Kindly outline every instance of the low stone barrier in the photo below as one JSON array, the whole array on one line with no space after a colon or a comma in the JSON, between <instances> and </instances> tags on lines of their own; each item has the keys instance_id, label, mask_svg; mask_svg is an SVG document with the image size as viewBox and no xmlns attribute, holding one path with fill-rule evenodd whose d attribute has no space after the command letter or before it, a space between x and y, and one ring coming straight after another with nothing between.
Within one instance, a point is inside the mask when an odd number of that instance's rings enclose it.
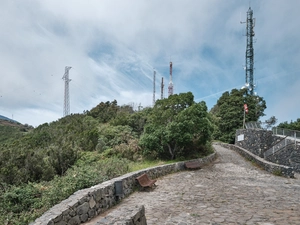
<instances>
[{"instance_id":1,"label":"low stone barrier","mask_svg":"<svg viewBox=\"0 0 300 225\"><path fill-rule=\"evenodd\" d=\"M118 201L124 198L133 192L138 186L136 178L144 173L147 173L149 177L153 179L172 173L185 170L184 161L170 164L153 167L130 173L121 176L96 185L89 188L80 190L76 192L67 199L54 206L29 225L78 225L90 220L118 203ZM216 157L216 152L206 157L197 159L201 166L212 162Z\"/></svg>"},{"instance_id":2,"label":"low stone barrier","mask_svg":"<svg viewBox=\"0 0 300 225\"><path fill-rule=\"evenodd\" d=\"M135 206L134 208L127 208L123 206L123 207L113 211L99 221L98 220L97 225L106 225L110 224L127 225L147 225L145 214L145 209L143 205L139 206Z\"/></svg>"},{"instance_id":3,"label":"low stone barrier","mask_svg":"<svg viewBox=\"0 0 300 225\"><path fill-rule=\"evenodd\" d=\"M224 147L235 151L242 155L244 157L252 161L253 161L260 166L265 170L276 175L283 175L281 176L293 178L294 176L294 171L292 167L276 164L268 161L256 155L245 149L235 145L223 143L216 143L214 144L218 144Z\"/></svg>"},{"instance_id":4,"label":"low stone barrier","mask_svg":"<svg viewBox=\"0 0 300 225\"><path fill-rule=\"evenodd\" d=\"M259 129L239 129L236 131L235 144L235 145L247 150L258 156L259 156L264 159L264 153L269 149L275 144L284 138L272 135L272 131L270 131Z\"/></svg>"}]
</instances>

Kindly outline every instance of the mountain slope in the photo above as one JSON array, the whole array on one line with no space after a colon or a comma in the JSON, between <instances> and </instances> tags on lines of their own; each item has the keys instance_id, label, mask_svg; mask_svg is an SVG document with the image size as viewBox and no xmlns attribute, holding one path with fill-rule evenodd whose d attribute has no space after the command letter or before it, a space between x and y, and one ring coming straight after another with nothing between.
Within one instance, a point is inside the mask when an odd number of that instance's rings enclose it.
<instances>
[{"instance_id":1,"label":"mountain slope","mask_svg":"<svg viewBox=\"0 0 300 225\"><path fill-rule=\"evenodd\" d=\"M2 120L11 122L16 123L20 123L14 120L1 115L0 116L0 122Z\"/></svg>"}]
</instances>

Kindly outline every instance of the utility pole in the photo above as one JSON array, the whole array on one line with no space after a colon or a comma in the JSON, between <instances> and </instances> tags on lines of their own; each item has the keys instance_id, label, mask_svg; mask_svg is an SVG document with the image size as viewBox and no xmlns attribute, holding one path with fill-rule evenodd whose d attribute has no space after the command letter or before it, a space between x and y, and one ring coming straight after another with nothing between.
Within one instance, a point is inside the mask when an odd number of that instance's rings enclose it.
<instances>
[{"instance_id":1,"label":"utility pole","mask_svg":"<svg viewBox=\"0 0 300 225\"><path fill-rule=\"evenodd\" d=\"M65 73L63 77L61 78L65 81L64 98L64 104L63 115L64 117L70 114L70 108L69 91L69 81L70 83L71 79L69 79L69 70L73 67L70 67L66 66L65 69Z\"/></svg>"}]
</instances>

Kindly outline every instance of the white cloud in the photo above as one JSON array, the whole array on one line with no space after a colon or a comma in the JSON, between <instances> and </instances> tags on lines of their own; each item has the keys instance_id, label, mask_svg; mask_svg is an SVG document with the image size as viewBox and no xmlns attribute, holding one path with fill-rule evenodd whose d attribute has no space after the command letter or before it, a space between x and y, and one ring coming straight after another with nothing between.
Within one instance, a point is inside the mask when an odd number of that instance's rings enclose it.
<instances>
[{"instance_id":1,"label":"white cloud","mask_svg":"<svg viewBox=\"0 0 300 225\"><path fill-rule=\"evenodd\" d=\"M223 91L242 86L245 79L243 67L245 60L246 39L244 35L245 24L240 24L240 20L245 21L248 2L230 0L196 1L181 1L177 0L157 1L135 0L128 1L110 0L96 1L70 0L62 1L54 0L32 1L23 1L0 1L0 67L1 71L0 92L0 114L9 117L13 114L16 120L37 126L42 123L57 119L62 116L64 85L62 78L65 66L72 66L70 73L70 84L71 112L75 113L90 109L102 101L111 101L116 99L120 105L132 102L146 106L152 105L152 85L153 67L157 72L157 98L160 97L160 81L163 76L166 88L169 80L169 61L173 60L174 93L192 91L197 99L204 99L211 108ZM296 114L290 111L299 111L299 107L295 102L297 94L299 78L295 74L299 73L299 51L298 10L300 2L292 0L287 3L279 0L252 1L251 5L256 19L255 67L254 77L258 84L257 92L266 99L268 107L266 112L276 116L276 110L282 120L296 119ZM286 112L277 107L277 102L285 106Z\"/></svg>"}]
</instances>

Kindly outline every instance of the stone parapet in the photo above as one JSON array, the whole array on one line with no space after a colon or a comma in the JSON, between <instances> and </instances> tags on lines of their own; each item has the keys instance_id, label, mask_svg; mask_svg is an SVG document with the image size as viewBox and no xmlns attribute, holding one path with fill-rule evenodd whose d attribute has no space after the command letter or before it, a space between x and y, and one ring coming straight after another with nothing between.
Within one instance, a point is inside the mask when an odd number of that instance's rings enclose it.
<instances>
[{"instance_id":1,"label":"stone parapet","mask_svg":"<svg viewBox=\"0 0 300 225\"><path fill-rule=\"evenodd\" d=\"M95 223L98 225L118 224L119 225L147 225L147 223L145 215L145 209L143 205L139 206L136 206L132 208L124 207L124 206L113 211L103 218Z\"/></svg>"},{"instance_id":2,"label":"stone parapet","mask_svg":"<svg viewBox=\"0 0 300 225\"><path fill-rule=\"evenodd\" d=\"M292 167L281 165L276 164L272 162L267 161L264 159L241 147L234 145L223 143L215 143L224 147L235 151L242 155L244 157L254 162L265 170L269 172L277 175L281 175L285 177L288 177L293 178L294 176L294 170Z\"/></svg>"},{"instance_id":3,"label":"stone parapet","mask_svg":"<svg viewBox=\"0 0 300 225\"><path fill-rule=\"evenodd\" d=\"M277 153L272 154L265 158L268 160L268 161L283 165L289 166L294 168L295 172L296 172L300 173L300 145L298 144L296 145L293 143L286 146L279 151L275 152Z\"/></svg>"},{"instance_id":4,"label":"stone parapet","mask_svg":"<svg viewBox=\"0 0 300 225\"><path fill-rule=\"evenodd\" d=\"M185 170L184 162L178 162L176 163L168 164L145 169L123 175L88 188L77 191L67 199L54 206L29 225L78 225L88 221L115 205L122 199L126 197L138 188L138 183L136 178L146 172L151 179L157 178L168 174L180 171ZM212 162L216 157L216 152L206 157L197 159L201 166Z\"/></svg>"},{"instance_id":5,"label":"stone parapet","mask_svg":"<svg viewBox=\"0 0 300 225\"><path fill-rule=\"evenodd\" d=\"M238 129L236 132L235 146L236 145L240 147L246 149L256 155L262 157L260 158L264 158L264 152L271 148L274 145L278 142L283 139L282 137L272 136L272 131L268 131L260 129Z\"/></svg>"},{"instance_id":6,"label":"stone parapet","mask_svg":"<svg viewBox=\"0 0 300 225\"><path fill-rule=\"evenodd\" d=\"M295 140L284 136L280 136L272 135L272 131L270 131L259 129L238 129L236 133L235 145L244 149L268 161L278 164L287 166L292 167L295 172L300 172L300 147L299 143L295 143Z\"/></svg>"}]
</instances>

